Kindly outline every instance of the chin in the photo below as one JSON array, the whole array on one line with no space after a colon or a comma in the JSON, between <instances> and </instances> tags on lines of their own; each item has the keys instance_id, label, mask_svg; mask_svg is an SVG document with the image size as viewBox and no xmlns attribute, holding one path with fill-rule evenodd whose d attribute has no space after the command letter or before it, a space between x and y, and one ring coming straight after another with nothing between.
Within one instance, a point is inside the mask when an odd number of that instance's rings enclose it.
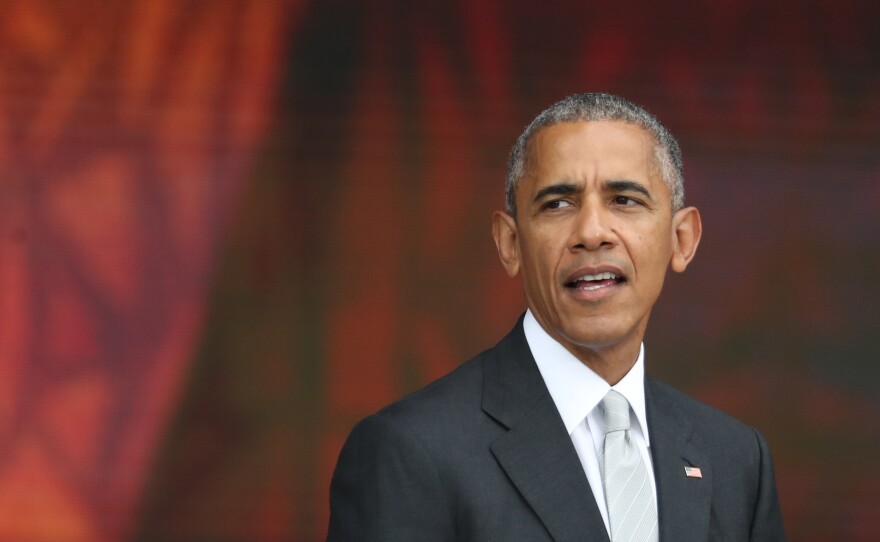
<instances>
[{"instance_id":1,"label":"chin","mask_svg":"<svg viewBox=\"0 0 880 542\"><path fill-rule=\"evenodd\" d=\"M561 330L565 333L565 340L576 346L592 349L604 348L625 342L629 338L633 336L633 327L609 322L601 322L587 320L576 327Z\"/></svg>"}]
</instances>

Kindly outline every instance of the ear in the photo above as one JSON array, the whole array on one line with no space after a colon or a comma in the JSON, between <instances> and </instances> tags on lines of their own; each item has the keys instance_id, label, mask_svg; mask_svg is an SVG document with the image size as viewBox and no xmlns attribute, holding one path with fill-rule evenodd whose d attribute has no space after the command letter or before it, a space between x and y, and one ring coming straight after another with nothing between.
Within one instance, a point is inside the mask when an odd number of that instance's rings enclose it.
<instances>
[{"instance_id":1,"label":"ear","mask_svg":"<svg viewBox=\"0 0 880 542\"><path fill-rule=\"evenodd\" d=\"M701 237L702 227L699 211L694 207L688 207L680 210L673 215L673 229L674 237L673 252L671 260L671 268L678 273L684 272L687 266L695 255Z\"/></svg>"},{"instance_id":2,"label":"ear","mask_svg":"<svg viewBox=\"0 0 880 542\"><path fill-rule=\"evenodd\" d=\"M505 212L499 211L493 212L492 231L500 259L507 273L511 278L516 276L519 272L520 266L517 225L513 217Z\"/></svg>"}]
</instances>

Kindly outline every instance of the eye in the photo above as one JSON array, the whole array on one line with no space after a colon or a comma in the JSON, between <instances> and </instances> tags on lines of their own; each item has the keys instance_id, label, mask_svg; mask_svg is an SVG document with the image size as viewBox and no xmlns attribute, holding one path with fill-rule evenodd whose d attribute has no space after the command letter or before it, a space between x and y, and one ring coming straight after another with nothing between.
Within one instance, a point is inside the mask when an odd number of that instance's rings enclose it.
<instances>
[{"instance_id":1,"label":"eye","mask_svg":"<svg viewBox=\"0 0 880 542\"><path fill-rule=\"evenodd\" d=\"M559 209L574 206L571 202L564 200L554 200L545 204L544 207L546 209Z\"/></svg>"},{"instance_id":2,"label":"eye","mask_svg":"<svg viewBox=\"0 0 880 542\"><path fill-rule=\"evenodd\" d=\"M622 206L634 206L642 203L635 199L628 196L619 195L614 197L612 201L614 204Z\"/></svg>"}]
</instances>

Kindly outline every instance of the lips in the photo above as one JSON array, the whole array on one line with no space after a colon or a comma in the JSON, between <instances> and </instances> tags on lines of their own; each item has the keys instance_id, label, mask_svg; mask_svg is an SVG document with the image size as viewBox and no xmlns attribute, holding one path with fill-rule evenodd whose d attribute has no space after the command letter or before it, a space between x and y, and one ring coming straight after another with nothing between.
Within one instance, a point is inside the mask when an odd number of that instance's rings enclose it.
<instances>
[{"instance_id":1,"label":"lips","mask_svg":"<svg viewBox=\"0 0 880 542\"><path fill-rule=\"evenodd\" d=\"M582 270L573 273L565 283L565 287L570 289L584 291L593 291L627 282L625 276L618 271L598 270L586 271Z\"/></svg>"}]
</instances>

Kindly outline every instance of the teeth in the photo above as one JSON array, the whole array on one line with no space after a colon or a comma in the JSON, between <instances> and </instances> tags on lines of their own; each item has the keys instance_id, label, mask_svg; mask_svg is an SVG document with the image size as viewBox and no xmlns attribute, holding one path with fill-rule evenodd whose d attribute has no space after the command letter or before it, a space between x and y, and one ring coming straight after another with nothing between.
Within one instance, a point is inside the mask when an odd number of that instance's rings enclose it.
<instances>
[{"instance_id":1,"label":"teeth","mask_svg":"<svg viewBox=\"0 0 880 542\"><path fill-rule=\"evenodd\" d=\"M617 277L614 273L608 272L604 272L596 275L584 275L579 277L574 280L577 281L591 281L606 280L617 279Z\"/></svg>"},{"instance_id":2,"label":"teeth","mask_svg":"<svg viewBox=\"0 0 880 542\"><path fill-rule=\"evenodd\" d=\"M603 287L602 285L595 285L593 286L587 286L579 288L580 290L584 290L589 291L596 290Z\"/></svg>"}]
</instances>

